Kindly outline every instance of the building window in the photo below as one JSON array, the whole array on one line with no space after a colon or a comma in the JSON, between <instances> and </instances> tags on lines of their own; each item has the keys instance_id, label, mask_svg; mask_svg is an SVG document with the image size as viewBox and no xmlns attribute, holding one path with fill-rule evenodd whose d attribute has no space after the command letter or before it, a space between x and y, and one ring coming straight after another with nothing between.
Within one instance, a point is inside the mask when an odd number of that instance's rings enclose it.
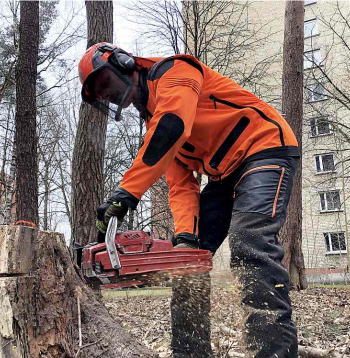
<instances>
[{"instance_id":1,"label":"building window","mask_svg":"<svg viewBox=\"0 0 350 358\"><path fill-rule=\"evenodd\" d=\"M320 34L318 33L317 20L315 19L310 19L312 20L305 21L304 24L304 38L306 38L314 36Z\"/></svg>"},{"instance_id":2,"label":"building window","mask_svg":"<svg viewBox=\"0 0 350 358\"><path fill-rule=\"evenodd\" d=\"M324 135L332 134L333 132L331 125L331 124L327 119L327 117L315 117L310 119L311 135L311 137L323 136Z\"/></svg>"},{"instance_id":3,"label":"building window","mask_svg":"<svg viewBox=\"0 0 350 358\"><path fill-rule=\"evenodd\" d=\"M310 83L306 85L306 101L309 102L313 102L327 99L327 95L325 93L325 85L322 83Z\"/></svg>"},{"instance_id":4,"label":"building window","mask_svg":"<svg viewBox=\"0 0 350 358\"><path fill-rule=\"evenodd\" d=\"M317 173L322 173L333 172L335 171L335 167L334 154L321 154L323 155L319 155L315 156L316 170Z\"/></svg>"},{"instance_id":5,"label":"building window","mask_svg":"<svg viewBox=\"0 0 350 358\"><path fill-rule=\"evenodd\" d=\"M317 3L317 0L304 0L304 6L311 5Z\"/></svg>"},{"instance_id":6,"label":"building window","mask_svg":"<svg viewBox=\"0 0 350 358\"><path fill-rule=\"evenodd\" d=\"M330 191L322 193L319 193L320 197L320 211L323 212L327 212L338 211L341 209L340 192L339 190L333 190L335 191Z\"/></svg>"},{"instance_id":7,"label":"building window","mask_svg":"<svg viewBox=\"0 0 350 358\"><path fill-rule=\"evenodd\" d=\"M317 49L315 50L304 52L304 70L319 66L321 62L321 56L320 49Z\"/></svg>"},{"instance_id":8,"label":"building window","mask_svg":"<svg viewBox=\"0 0 350 358\"><path fill-rule=\"evenodd\" d=\"M324 235L326 248L326 252L329 253L346 253L346 245L345 234L342 232L338 232L330 233L332 232L330 232L324 233Z\"/></svg>"}]
</instances>

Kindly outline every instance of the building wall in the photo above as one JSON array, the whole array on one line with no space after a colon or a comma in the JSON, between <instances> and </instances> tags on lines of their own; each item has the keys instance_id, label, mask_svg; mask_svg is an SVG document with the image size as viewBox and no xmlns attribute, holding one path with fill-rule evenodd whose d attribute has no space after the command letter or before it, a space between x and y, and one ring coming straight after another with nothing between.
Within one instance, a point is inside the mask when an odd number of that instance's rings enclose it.
<instances>
[{"instance_id":1,"label":"building wall","mask_svg":"<svg viewBox=\"0 0 350 358\"><path fill-rule=\"evenodd\" d=\"M337 102L329 99L310 103L304 102L303 162L303 250L307 271L314 276L318 271L323 275L327 275L323 270L328 269L343 272L348 262L346 251L334 253L327 253L324 233L330 233L343 232L346 242L348 235L346 223L350 217L348 198L350 194L349 180L340 163L344 157L341 153L350 149L350 143L344 141L344 137L335 130L330 134L319 136L312 136L310 122L311 118L326 114L329 115L335 127L339 123L350 127L350 120L349 111L344 110ZM317 24L317 33L305 39L305 52L315 49L319 49L323 68L331 75L333 81L340 85L342 80L350 75L344 76L344 71L347 71L344 56L344 46L339 39L334 39L334 32L321 22L335 21L334 12L336 3L331 1L318 1L305 6L305 22L315 19ZM279 50L282 55L285 3L281 1L254 1L251 8L252 12L258 14L260 19L267 24L260 34L263 38L271 33L270 40L264 40L262 48L252 60L251 66L258 61L262 61L266 53L276 54ZM267 74L271 81L275 81L276 86L271 87L272 93L259 95L280 110L281 103L282 56L268 68ZM326 192L330 190L340 190L341 207L339 211L321 212L320 207L320 192ZM229 247L227 239L214 261L213 277L224 277L224 271L229 269ZM324 174L316 173L316 155L334 153L336 165L334 172ZM315 77L319 80L322 78L315 68L304 70L305 82ZM340 2L341 7L345 14L350 14L350 2ZM345 31L344 35L350 38L350 34Z\"/></svg>"},{"instance_id":2,"label":"building wall","mask_svg":"<svg viewBox=\"0 0 350 358\"><path fill-rule=\"evenodd\" d=\"M303 162L303 249L306 267L311 270L325 268L345 268L347 264L347 251L328 253L324 233L343 233L345 240L348 236L346 223L349 219L349 204L347 199L349 195L349 180L344 174L341 162L349 148L350 143L344 142L344 136L338 130L340 125L348 126L350 121L349 112L343 109L337 101L333 100L331 95L326 98L315 101L308 102L306 93L306 101L304 109ZM312 19L316 24L314 35L306 38L304 51L309 58L311 50L316 50L319 57L311 68L304 70L304 82L307 88L312 81L327 83L322 72L323 70L329 75L332 81L342 86L341 81L349 75L343 57L344 45L341 40L334 35L336 31L343 31L336 22L336 2L324 1L318 1L305 6L305 22L309 23ZM320 193L331 190L339 190L339 196L341 203L339 210L335 211L322 212L321 207ZM316 155L333 154L335 161L335 170L328 173L316 173ZM312 130L311 120L321 116L332 122L333 129L331 133L315 136ZM346 2L340 2L340 6L346 15L350 13L350 4ZM325 86L327 94L327 87L330 91L332 87L328 82ZM350 36L349 29L344 34L345 38ZM335 26L334 30L330 29L328 22ZM316 65L321 66L321 71Z\"/></svg>"}]
</instances>

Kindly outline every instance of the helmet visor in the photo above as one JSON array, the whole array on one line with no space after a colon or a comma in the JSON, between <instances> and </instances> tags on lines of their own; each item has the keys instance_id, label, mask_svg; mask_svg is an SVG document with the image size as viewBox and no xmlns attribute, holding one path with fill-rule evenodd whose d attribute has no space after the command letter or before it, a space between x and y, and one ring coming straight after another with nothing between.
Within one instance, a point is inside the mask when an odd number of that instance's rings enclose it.
<instances>
[{"instance_id":1,"label":"helmet visor","mask_svg":"<svg viewBox=\"0 0 350 358\"><path fill-rule=\"evenodd\" d=\"M89 102L95 101L94 86L94 82L97 75L102 69L103 68L100 68L91 73L85 81L82 87L82 93L81 91L82 99L82 100L91 103Z\"/></svg>"},{"instance_id":2,"label":"helmet visor","mask_svg":"<svg viewBox=\"0 0 350 358\"><path fill-rule=\"evenodd\" d=\"M89 75L85 81L82 88L82 99L117 121L121 121L121 112L124 106L128 106L129 100L128 100L132 90L133 84L130 77L123 74L108 63L104 66L102 66ZM109 90L111 87L108 80L105 87L103 80L96 82L96 79L103 69L107 71L101 76L109 77L111 72L114 79L114 84L116 88L116 91L112 91L113 96L109 99L114 103L109 103L101 99L101 94L105 88L107 93L111 93ZM119 82L116 83L116 78Z\"/></svg>"}]
</instances>

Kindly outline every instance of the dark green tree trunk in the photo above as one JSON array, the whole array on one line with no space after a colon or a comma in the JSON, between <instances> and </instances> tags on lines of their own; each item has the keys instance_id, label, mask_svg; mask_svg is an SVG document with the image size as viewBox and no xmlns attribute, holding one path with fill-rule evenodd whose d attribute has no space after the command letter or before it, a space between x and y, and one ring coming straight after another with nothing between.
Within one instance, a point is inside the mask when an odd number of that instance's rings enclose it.
<instances>
[{"instance_id":1,"label":"dark green tree trunk","mask_svg":"<svg viewBox=\"0 0 350 358\"><path fill-rule=\"evenodd\" d=\"M16 133L15 137L16 147L16 220L30 221L38 225L38 186L37 173L38 169L37 148L36 121L36 90L37 68L39 41L39 1L21 1L20 6L20 30L19 53L18 61L16 69Z\"/></svg>"}]
</instances>

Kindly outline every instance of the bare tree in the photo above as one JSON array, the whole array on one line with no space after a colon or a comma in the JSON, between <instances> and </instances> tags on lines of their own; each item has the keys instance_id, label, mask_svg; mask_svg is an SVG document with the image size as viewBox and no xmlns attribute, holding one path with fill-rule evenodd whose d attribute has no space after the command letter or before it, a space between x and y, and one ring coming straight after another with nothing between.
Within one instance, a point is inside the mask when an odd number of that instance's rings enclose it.
<instances>
[{"instance_id":1,"label":"bare tree","mask_svg":"<svg viewBox=\"0 0 350 358\"><path fill-rule=\"evenodd\" d=\"M28 221L38 224L38 189L37 172L38 168L37 155L36 112L36 90L37 64L39 44L39 1L22 1L20 5L20 22L19 55L16 70L16 179L16 219Z\"/></svg>"},{"instance_id":2,"label":"bare tree","mask_svg":"<svg viewBox=\"0 0 350 358\"><path fill-rule=\"evenodd\" d=\"M80 11L81 5L71 5L69 15L57 23L58 16L57 1L52 2L39 2L39 47L36 97L38 113L37 120L39 128L37 135L39 140L38 145L39 153L49 153L40 150L41 144L45 142L45 138L57 138L55 130L55 124L62 124L63 119L68 120L66 106L59 104L63 101L67 102L66 93L73 77L68 73L76 68L72 65L72 61L67 59L64 53L84 35L82 27L83 21L77 21L75 15ZM13 207L15 199L13 193L15 173L14 169L15 157L15 120L15 103L16 99L15 86L15 69L18 59L19 25L19 1L8 1L1 4L0 26L0 60L2 64L0 71L0 169L0 205L4 208L0 212L0 222L12 223L14 219ZM51 180L49 195L46 202L51 202L48 213L52 221L52 226L48 223L48 229L54 229L58 220L62 220L63 216L69 213L65 204L64 212L57 212L58 201L66 201L63 194L60 198L58 192L62 189L56 190L51 187L56 180L53 176ZM43 157L39 154L39 218L44 215L45 209L41 210L41 203L45 202L42 198L47 195L47 191L40 187L42 183L41 168L45 167L41 163ZM68 125L58 140L62 141L60 145L72 137L72 130L68 133ZM51 122L49 116L41 116L42 113L56 113L60 105L60 116L55 118L55 123ZM66 156L60 168L65 172L65 181L67 181L67 172L64 168L68 161ZM39 130L43 127L42 119L52 125L46 127L46 131ZM56 159L50 163L46 162L50 167L51 172L56 165ZM46 72L50 72L50 78L49 85L44 77ZM58 26L56 31L52 29L55 21ZM59 153L63 156L63 150L59 149L55 156ZM60 214L53 219L52 213ZM54 133L49 133L50 129Z\"/></svg>"},{"instance_id":3,"label":"bare tree","mask_svg":"<svg viewBox=\"0 0 350 358\"><path fill-rule=\"evenodd\" d=\"M95 225L96 217L96 209L103 201L104 184L103 167L105 152L105 147L107 123L107 116L96 109L85 103L82 103L80 108L79 121L74 149L72 168L72 205L73 229L71 245L75 239L84 245L96 240L96 229ZM85 1L86 6L88 30L87 48L101 41L112 42L113 36L113 5L112 1Z\"/></svg>"},{"instance_id":4,"label":"bare tree","mask_svg":"<svg viewBox=\"0 0 350 358\"><path fill-rule=\"evenodd\" d=\"M350 71L349 67L350 53L350 43L349 39L350 31L350 9L347 5L338 1L329 4L329 8L327 13L317 13L318 27L315 23L309 34L304 55L305 71L305 79L304 84L307 106L306 119L309 121L305 123L307 130L312 129L312 123L308 120L316 114L325 119L324 126L330 124L332 128L337 134L340 140L350 144L350 126L349 121L343 119L350 115L350 93L348 83L350 80ZM320 45L318 37L318 30L325 38L326 43L322 48L322 55L320 52ZM344 162L347 163L349 159L345 148L343 148ZM347 172L344 177L348 177Z\"/></svg>"},{"instance_id":5,"label":"bare tree","mask_svg":"<svg viewBox=\"0 0 350 358\"><path fill-rule=\"evenodd\" d=\"M257 95L272 92L267 90L271 85L271 77L265 75L273 62L278 59L280 55L279 50L252 64L251 58L266 42L273 33L268 27L269 23L261 21L249 1L189 1L157 0L152 2L146 1L139 1L124 5L128 11L127 15L129 20L138 24L140 37L138 42L138 46L144 45L141 49L161 55L169 55L183 53L191 54L204 63L224 75L232 78L240 84L253 91Z\"/></svg>"},{"instance_id":6,"label":"bare tree","mask_svg":"<svg viewBox=\"0 0 350 358\"><path fill-rule=\"evenodd\" d=\"M287 1L285 11L284 53L283 60L282 99L282 110L285 116L295 133L301 150L302 138L303 112L303 60L304 38L304 6L303 2L291 1ZM303 289L307 287L303 254L301 249L302 233L302 183L301 179L302 171L301 161L298 166L294 180L294 184L288 209L286 222L281 232L280 237L285 249L285 257L283 262L290 274L291 286Z\"/></svg>"}]
</instances>

